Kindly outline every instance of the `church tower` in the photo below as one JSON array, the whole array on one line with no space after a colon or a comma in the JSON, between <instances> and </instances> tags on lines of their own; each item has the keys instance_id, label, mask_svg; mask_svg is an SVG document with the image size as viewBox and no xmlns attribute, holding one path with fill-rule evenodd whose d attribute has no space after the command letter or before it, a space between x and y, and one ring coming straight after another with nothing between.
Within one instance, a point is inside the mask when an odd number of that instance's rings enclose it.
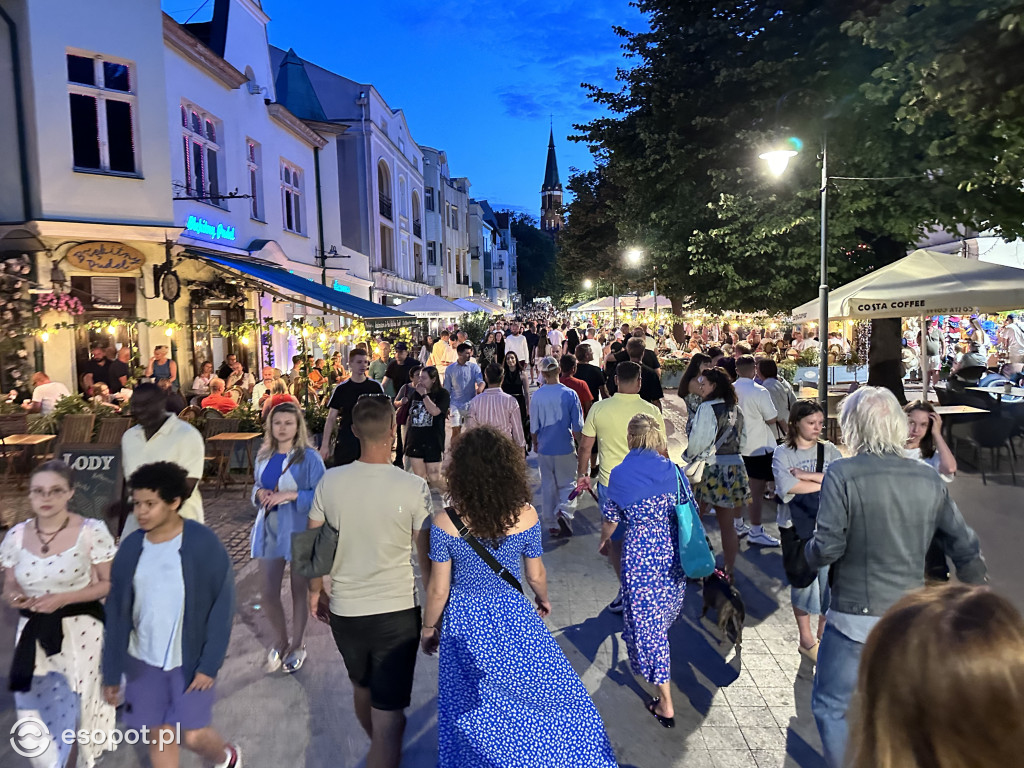
<instances>
[{"instance_id":1,"label":"church tower","mask_svg":"<svg viewBox=\"0 0 1024 768\"><path fill-rule=\"evenodd\" d=\"M563 196L562 187L559 178L552 127L550 134L544 180L541 192L542 197L541 216L541 230L555 238L564 225L561 210Z\"/></svg>"}]
</instances>

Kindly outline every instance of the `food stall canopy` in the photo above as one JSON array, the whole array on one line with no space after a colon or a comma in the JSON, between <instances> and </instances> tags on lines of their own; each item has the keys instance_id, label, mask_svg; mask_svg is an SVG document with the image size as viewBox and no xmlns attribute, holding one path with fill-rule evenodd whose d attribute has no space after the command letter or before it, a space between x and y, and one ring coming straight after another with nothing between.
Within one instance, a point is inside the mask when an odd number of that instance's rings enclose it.
<instances>
[{"instance_id":1,"label":"food stall canopy","mask_svg":"<svg viewBox=\"0 0 1024 768\"><path fill-rule=\"evenodd\" d=\"M463 308L467 312L472 312L483 311L490 315L498 314L499 315L504 314L509 311L505 308L483 297L467 297L455 299L453 303Z\"/></svg>"},{"instance_id":2,"label":"food stall canopy","mask_svg":"<svg viewBox=\"0 0 1024 768\"><path fill-rule=\"evenodd\" d=\"M607 296L589 301L584 304L576 310L580 312L603 311L611 311L614 307L614 299L610 296Z\"/></svg>"},{"instance_id":3,"label":"food stall canopy","mask_svg":"<svg viewBox=\"0 0 1024 768\"><path fill-rule=\"evenodd\" d=\"M424 318L437 318L458 317L467 311L459 305L433 294L426 294L400 305L402 312Z\"/></svg>"},{"instance_id":4,"label":"food stall canopy","mask_svg":"<svg viewBox=\"0 0 1024 768\"><path fill-rule=\"evenodd\" d=\"M1019 309L1024 304L1024 270L922 249L829 292L829 320L910 317L940 315L963 315L978 311L991 312ZM819 303L817 298L792 310L793 322L801 323L819 320Z\"/></svg>"},{"instance_id":5,"label":"food stall canopy","mask_svg":"<svg viewBox=\"0 0 1024 768\"><path fill-rule=\"evenodd\" d=\"M232 269L262 281L279 287L286 290L332 306L345 314L364 319L395 319L414 320L408 314L395 308L379 304L332 289L276 266L259 262L206 253L195 254L208 262Z\"/></svg>"}]
</instances>

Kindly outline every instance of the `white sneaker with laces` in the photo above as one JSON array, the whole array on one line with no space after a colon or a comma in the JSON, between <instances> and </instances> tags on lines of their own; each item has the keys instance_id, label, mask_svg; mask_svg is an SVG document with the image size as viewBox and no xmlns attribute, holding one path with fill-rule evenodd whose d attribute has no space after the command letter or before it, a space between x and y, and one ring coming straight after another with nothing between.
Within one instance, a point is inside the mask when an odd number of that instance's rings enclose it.
<instances>
[{"instance_id":1,"label":"white sneaker with laces","mask_svg":"<svg viewBox=\"0 0 1024 768\"><path fill-rule=\"evenodd\" d=\"M736 519L734 522L734 528L738 537L742 538L751 532L752 528L741 519Z\"/></svg>"},{"instance_id":2,"label":"white sneaker with laces","mask_svg":"<svg viewBox=\"0 0 1024 768\"><path fill-rule=\"evenodd\" d=\"M761 525L750 529L748 539L748 543L753 545L765 547L775 547L780 546L780 541L766 532Z\"/></svg>"}]
</instances>

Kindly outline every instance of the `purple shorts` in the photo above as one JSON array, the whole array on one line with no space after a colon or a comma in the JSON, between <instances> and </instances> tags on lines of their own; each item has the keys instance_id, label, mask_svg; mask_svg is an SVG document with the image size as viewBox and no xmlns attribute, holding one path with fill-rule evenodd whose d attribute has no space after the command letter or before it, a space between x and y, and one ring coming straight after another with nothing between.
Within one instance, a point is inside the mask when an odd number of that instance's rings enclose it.
<instances>
[{"instance_id":1,"label":"purple shorts","mask_svg":"<svg viewBox=\"0 0 1024 768\"><path fill-rule=\"evenodd\" d=\"M185 692L191 681L186 681L181 667L170 670L164 670L150 665L129 655L127 659L125 701L123 712L124 723L129 728L140 729L144 726L152 728L162 725L180 725L182 730L196 730L211 725L216 686L204 691Z\"/></svg>"}]
</instances>

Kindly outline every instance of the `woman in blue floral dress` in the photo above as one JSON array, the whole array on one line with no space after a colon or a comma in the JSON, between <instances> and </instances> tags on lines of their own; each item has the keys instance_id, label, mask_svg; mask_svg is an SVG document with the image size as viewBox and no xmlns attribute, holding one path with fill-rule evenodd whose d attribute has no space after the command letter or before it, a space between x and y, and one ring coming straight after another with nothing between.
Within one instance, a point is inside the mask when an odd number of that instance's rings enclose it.
<instances>
[{"instance_id":1,"label":"woman in blue floral dress","mask_svg":"<svg viewBox=\"0 0 1024 768\"><path fill-rule=\"evenodd\" d=\"M450 496L461 521L515 579L524 579L534 593L536 606L513 586L498 576L459 534L459 529L445 511L436 514L431 532L431 567L421 646L428 655L440 648L438 717L440 768L610 768L617 765L600 716L585 688L541 618L550 613L538 515L532 506L524 453L508 437L486 425L464 433L454 445L447 475Z\"/></svg>"},{"instance_id":2,"label":"woman in blue floral dress","mask_svg":"<svg viewBox=\"0 0 1024 768\"><path fill-rule=\"evenodd\" d=\"M611 473L604 506L601 545L603 549L618 525L625 524L621 569L624 626L623 635L633 673L655 686L658 695L647 702L647 708L665 728L674 727L674 712L670 689L670 652L668 632L683 607L686 577L680 565L675 507L679 480L678 470L668 458L666 436L653 417L639 413L628 424L627 438L630 452Z\"/></svg>"}]
</instances>

